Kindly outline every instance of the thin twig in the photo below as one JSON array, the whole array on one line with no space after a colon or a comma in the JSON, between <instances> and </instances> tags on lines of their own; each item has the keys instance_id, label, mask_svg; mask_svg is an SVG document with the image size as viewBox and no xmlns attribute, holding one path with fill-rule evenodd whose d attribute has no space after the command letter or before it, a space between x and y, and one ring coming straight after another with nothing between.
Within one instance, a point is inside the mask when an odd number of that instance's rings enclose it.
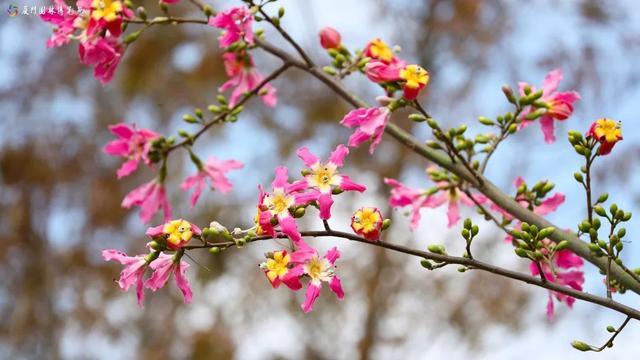
<instances>
[{"instance_id":1,"label":"thin twig","mask_svg":"<svg viewBox=\"0 0 640 360\"><path fill-rule=\"evenodd\" d=\"M463 257L459 257L443 254L438 254L415 249L385 241L371 241L353 234L334 230L329 231L323 230L321 231L304 231L300 232L301 236L306 237L332 237L341 238L383 248L402 253L426 259L441 263L456 264L484 271L530 284L563 294L588 302L599 305L624 314L633 319L640 320L640 311L612 300L580 291L552 282L542 280L538 278L477 260ZM186 250L190 250L208 248L215 246L222 247L232 247L236 242L224 242L220 243L207 245L189 245L182 248ZM270 236L257 236L247 240L247 243L274 239ZM286 234L277 234L275 238L287 238Z\"/></svg>"}]
</instances>

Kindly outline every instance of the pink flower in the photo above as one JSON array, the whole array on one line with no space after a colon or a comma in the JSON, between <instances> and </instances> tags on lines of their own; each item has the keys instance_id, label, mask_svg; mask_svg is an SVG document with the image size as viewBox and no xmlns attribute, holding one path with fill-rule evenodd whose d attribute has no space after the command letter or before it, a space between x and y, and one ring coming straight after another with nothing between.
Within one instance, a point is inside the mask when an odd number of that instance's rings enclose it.
<instances>
[{"instance_id":1,"label":"pink flower","mask_svg":"<svg viewBox=\"0 0 640 360\"><path fill-rule=\"evenodd\" d=\"M351 226L352 230L357 234L363 236L366 240L375 241L379 240L380 233L382 230L384 219L379 209L374 207L362 207L355 212L352 217Z\"/></svg>"},{"instance_id":2,"label":"pink flower","mask_svg":"<svg viewBox=\"0 0 640 360\"><path fill-rule=\"evenodd\" d=\"M380 142L385 128L390 118L390 109L386 107L376 107L374 108L361 108L350 111L341 121L341 124L349 128L358 127L354 133L349 137L348 145L352 147L356 147L368 140L372 140L369 151L372 155Z\"/></svg>"},{"instance_id":3,"label":"pink flower","mask_svg":"<svg viewBox=\"0 0 640 360\"><path fill-rule=\"evenodd\" d=\"M41 19L54 25L53 35L49 39L47 42L47 48L58 47L69 43L76 29L74 24L78 16L75 12L69 13L69 8L63 0L54 0L52 5L56 8L62 7L63 13L61 14L56 11L52 13L46 12L40 16Z\"/></svg>"},{"instance_id":4,"label":"pink flower","mask_svg":"<svg viewBox=\"0 0 640 360\"><path fill-rule=\"evenodd\" d=\"M272 193L264 193L261 186L259 186L260 196L258 220L261 229L274 237L275 235L272 222L275 219L279 225L282 232L288 236L295 244L304 244L296 223L289 209L300 205L306 205L311 201L316 199L318 195L314 193L298 193L307 185L303 182L299 182L292 184L288 184L288 171L286 167L280 166L276 168L275 180L272 183Z\"/></svg>"},{"instance_id":5,"label":"pink flower","mask_svg":"<svg viewBox=\"0 0 640 360\"><path fill-rule=\"evenodd\" d=\"M447 218L448 216L448 227L454 226L460 220L459 209L459 203L461 203L472 208L476 208L476 203L472 200L475 199L479 204L483 204L489 200L484 195L478 194L473 194L473 199L464 193L446 183L438 183L438 185L445 188L438 193L431 196L424 206L433 208L438 207L446 202L448 203Z\"/></svg>"},{"instance_id":6,"label":"pink flower","mask_svg":"<svg viewBox=\"0 0 640 360\"><path fill-rule=\"evenodd\" d=\"M563 286L568 286L578 291L582 291L585 280L583 271L580 269L583 265L583 260L578 256L569 250L561 250L554 254L550 264L546 262L542 262L541 264L545 277L548 281L556 283ZM549 291L549 296L547 306L547 318L552 321L554 314L554 296L558 301L566 303L571 308L576 299L564 294L552 291ZM533 276L539 276L540 272L536 264L533 261L530 265L530 271Z\"/></svg>"},{"instance_id":7,"label":"pink flower","mask_svg":"<svg viewBox=\"0 0 640 360\"><path fill-rule=\"evenodd\" d=\"M112 79L116 69L123 55L125 48L116 38L111 36L104 38L99 38L93 41L88 41L81 43L79 48L80 60L82 64L94 66L94 77L99 80L102 84L106 84Z\"/></svg>"},{"instance_id":8,"label":"pink flower","mask_svg":"<svg viewBox=\"0 0 640 360\"><path fill-rule=\"evenodd\" d=\"M221 161L214 157L210 157L205 165L194 175L187 177L181 185L181 189L185 191L193 187L195 187L191 200L192 207L194 206L199 198L206 183L206 180L209 179L211 186L222 193L229 193L232 189L232 184L226 176L225 174L230 171L236 169L241 169L244 165L240 162L236 160L229 160Z\"/></svg>"},{"instance_id":9,"label":"pink flower","mask_svg":"<svg viewBox=\"0 0 640 360\"><path fill-rule=\"evenodd\" d=\"M391 195L389 199L389 203L392 208L395 208L407 206L411 206L411 215L410 219L411 223L411 229L415 230L419 224L420 216L420 209L430 207L429 205L432 200L428 194L426 189L417 189L411 188L392 178L384 178L385 183L393 187L391 190Z\"/></svg>"},{"instance_id":10,"label":"pink flower","mask_svg":"<svg viewBox=\"0 0 640 360\"><path fill-rule=\"evenodd\" d=\"M581 99L580 95L576 91L560 92L556 91L563 76L561 70L552 70L545 78L542 85L543 93L541 100L547 103L549 107L544 115L540 117L540 122L546 144L555 142L554 127L554 119L561 121L565 120L573 113L573 103ZM532 122L525 119L526 115L533 110L530 107L522 113L522 119L521 128L530 124ZM521 95L524 95L524 87L529 84L520 81L519 86ZM532 86L532 92L537 91Z\"/></svg>"},{"instance_id":11,"label":"pink flower","mask_svg":"<svg viewBox=\"0 0 640 360\"><path fill-rule=\"evenodd\" d=\"M296 291L300 289L302 285L299 279L303 274L303 268L300 266L292 266L301 261L295 258L299 257L301 252L292 254L288 254L286 250L281 250L268 254L266 261L260 264L260 266L273 288L278 288L281 283L283 283L292 290Z\"/></svg>"},{"instance_id":12,"label":"pink flower","mask_svg":"<svg viewBox=\"0 0 640 360\"><path fill-rule=\"evenodd\" d=\"M231 78L218 89L222 92L233 88L229 103L231 107L235 106L245 94L256 89L265 78L262 74L258 72L254 65L252 58L248 53L239 54L233 53L225 53L223 57L226 73ZM277 102L276 89L269 84L265 84L260 90L259 93L264 104L270 107L275 107Z\"/></svg>"},{"instance_id":13,"label":"pink flower","mask_svg":"<svg viewBox=\"0 0 640 360\"><path fill-rule=\"evenodd\" d=\"M192 301L192 291L188 280L185 275L185 273L189 266L189 264L176 258L176 255L173 256L161 253L158 259L152 262L149 266L154 271L150 278L144 282L144 286L154 292L165 286L171 274L173 273L177 287L181 290L184 298L184 302L188 304Z\"/></svg>"},{"instance_id":14,"label":"pink flower","mask_svg":"<svg viewBox=\"0 0 640 360\"><path fill-rule=\"evenodd\" d=\"M620 123L608 118L601 118L592 123L586 135L587 137L591 137L597 140L600 144L598 151L598 155L606 155L610 153L617 142L623 140Z\"/></svg>"},{"instance_id":15,"label":"pink flower","mask_svg":"<svg viewBox=\"0 0 640 360\"><path fill-rule=\"evenodd\" d=\"M335 293L341 301L344 297L344 293L341 284L340 278L334 273L335 265L335 261L340 257L340 253L336 247L332 247L323 258L319 258L316 249L306 248L302 250L297 260L301 262L300 266L303 274L309 276L310 280L308 284L305 296L305 300L301 307L305 313L312 311L314 302L319 297L323 282L327 282L331 291Z\"/></svg>"},{"instance_id":16,"label":"pink flower","mask_svg":"<svg viewBox=\"0 0 640 360\"><path fill-rule=\"evenodd\" d=\"M376 83L380 83L397 81L401 80L400 72L406 65L404 61L399 61L388 64L382 61L374 60L366 64L365 69L365 73L368 78L372 81Z\"/></svg>"},{"instance_id":17,"label":"pink flower","mask_svg":"<svg viewBox=\"0 0 640 360\"><path fill-rule=\"evenodd\" d=\"M309 173L301 182L300 186L317 190L319 194L317 199L320 210L320 218L325 220L330 218L330 212L333 201L332 196L333 190L337 189L345 191L355 191L362 192L366 190L365 186L353 182L348 176L339 174L338 168L342 166L344 162L344 158L348 155L349 151L346 146L339 144L331 154L327 162L321 162L319 158L304 147L298 149L297 154L309 169Z\"/></svg>"},{"instance_id":18,"label":"pink flower","mask_svg":"<svg viewBox=\"0 0 640 360\"><path fill-rule=\"evenodd\" d=\"M225 48L240 40L244 40L247 44L252 45L254 44L254 35L251 27L253 19L251 12L245 7L235 7L223 12L212 18L210 18L208 24L214 27L224 29L225 31L219 39L219 44L220 48Z\"/></svg>"},{"instance_id":19,"label":"pink flower","mask_svg":"<svg viewBox=\"0 0 640 360\"><path fill-rule=\"evenodd\" d=\"M378 60L383 62L386 64L390 64L398 62L402 62L402 60L395 56L394 52L392 50L384 41L379 38L377 38L370 41L365 47L364 51L364 55L374 60Z\"/></svg>"},{"instance_id":20,"label":"pink flower","mask_svg":"<svg viewBox=\"0 0 640 360\"><path fill-rule=\"evenodd\" d=\"M336 49L340 48L341 44L341 36L339 32L333 28L329 27L324 27L319 33L320 40L321 46L325 49Z\"/></svg>"},{"instance_id":21,"label":"pink flower","mask_svg":"<svg viewBox=\"0 0 640 360\"><path fill-rule=\"evenodd\" d=\"M166 222L171 218L171 208L166 196L165 186L156 180L153 180L140 186L128 193L123 200L121 206L125 208L129 208L133 206L141 206L140 217L144 223L149 223L156 212L162 209L164 214L163 221Z\"/></svg>"},{"instance_id":22,"label":"pink flower","mask_svg":"<svg viewBox=\"0 0 640 360\"><path fill-rule=\"evenodd\" d=\"M104 147L103 151L108 154L114 156L120 156L129 159L117 170L117 176L119 179L129 175L137 169L138 164L141 160L147 165L152 165L147 155L149 151L152 141L160 137L160 135L150 130L144 129L137 129L135 123L130 126L124 123L109 126L109 130L119 138L110 142Z\"/></svg>"},{"instance_id":23,"label":"pink flower","mask_svg":"<svg viewBox=\"0 0 640 360\"><path fill-rule=\"evenodd\" d=\"M118 282L119 287L124 291L128 291L131 285L135 284L136 288L137 302L139 306L143 306L142 302L144 297L143 284L143 277L147 268L148 263L145 255L129 256L122 252L112 249L102 250L102 256L107 261L114 260L119 262L125 266L121 273Z\"/></svg>"},{"instance_id":24,"label":"pink flower","mask_svg":"<svg viewBox=\"0 0 640 360\"><path fill-rule=\"evenodd\" d=\"M166 247L172 250L178 250L188 243L193 236L201 236L201 229L196 225L182 219L177 219L158 226L148 228L145 234L153 239L157 241L166 243Z\"/></svg>"}]
</instances>

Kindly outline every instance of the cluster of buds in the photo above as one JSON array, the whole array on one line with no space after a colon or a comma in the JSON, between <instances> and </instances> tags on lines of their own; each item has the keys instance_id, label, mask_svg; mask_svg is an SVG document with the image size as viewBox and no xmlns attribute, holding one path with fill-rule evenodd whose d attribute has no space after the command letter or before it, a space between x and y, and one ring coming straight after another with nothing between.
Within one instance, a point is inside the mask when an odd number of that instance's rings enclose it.
<instances>
[{"instance_id":1,"label":"cluster of buds","mask_svg":"<svg viewBox=\"0 0 640 360\"><path fill-rule=\"evenodd\" d=\"M516 229L511 230L511 236L514 238L515 252L519 257L527 258L535 262L540 262L546 258L549 259L553 252L568 248L569 242L565 240L557 244L550 243L545 241L549 236L555 232L555 228L551 227L540 229L535 225L530 225L524 221L521 225L520 230Z\"/></svg>"},{"instance_id":2,"label":"cluster of buds","mask_svg":"<svg viewBox=\"0 0 640 360\"><path fill-rule=\"evenodd\" d=\"M588 246L596 256L607 256L620 265L622 261L619 256L624 247L622 240L626 234L626 229L618 226L623 222L627 222L632 218L632 213L625 211L617 206L618 205L614 203L609 206L608 212L602 205L595 205L592 210L601 218L606 219L610 226L608 239L598 239L598 231L601 226L601 222L597 217L590 222L586 220L579 224L579 231L590 234L591 242Z\"/></svg>"},{"instance_id":3,"label":"cluster of buds","mask_svg":"<svg viewBox=\"0 0 640 360\"><path fill-rule=\"evenodd\" d=\"M365 66L371 59L364 54L360 49L352 52L342 44L342 38L340 34L336 29L329 27L324 27L319 33L320 43L322 47L332 59L331 66L327 66L323 67L323 71L327 74L343 78L355 72L364 72Z\"/></svg>"}]
</instances>

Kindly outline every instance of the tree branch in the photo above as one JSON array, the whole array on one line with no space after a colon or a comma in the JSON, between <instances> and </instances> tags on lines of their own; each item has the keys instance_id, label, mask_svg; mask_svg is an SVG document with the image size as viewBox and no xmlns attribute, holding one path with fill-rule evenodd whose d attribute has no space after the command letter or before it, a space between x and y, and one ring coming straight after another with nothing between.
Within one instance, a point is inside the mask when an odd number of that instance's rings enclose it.
<instances>
[{"instance_id":1,"label":"tree branch","mask_svg":"<svg viewBox=\"0 0 640 360\"><path fill-rule=\"evenodd\" d=\"M303 231L299 233L304 237L335 237L375 246L441 263L462 265L467 267L484 271L540 287L576 298L584 301L602 306L626 315L632 319L640 320L640 311L618 302L567 287L535 277L470 258L452 256L445 254L439 254L423 251L392 243L380 241L370 241L354 234L333 230L323 230L321 231ZM226 249L237 245L234 241L211 243L203 245L190 245L182 248L186 250L191 250L215 247ZM270 236L257 236L247 240L247 243L274 239ZM277 234L276 238L287 238L286 234Z\"/></svg>"}]
</instances>

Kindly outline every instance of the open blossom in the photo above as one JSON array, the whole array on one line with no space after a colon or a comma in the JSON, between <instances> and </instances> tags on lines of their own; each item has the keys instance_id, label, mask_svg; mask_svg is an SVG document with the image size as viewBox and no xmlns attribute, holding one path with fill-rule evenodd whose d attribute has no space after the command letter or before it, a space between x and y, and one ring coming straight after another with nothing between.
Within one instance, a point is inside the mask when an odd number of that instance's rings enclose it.
<instances>
[{"instance_id":1,"label":"open blossom","mask_svg":"<svg viewBox=\"0 0 640 360\"><path fill-rule=\"evenodd\" d=\"M149 223L156 212L163 209L163 221L166 222L171 218L171 208L167 198L165 189L162 183L161 183L156 180L153 180L136 188L126 195L122 202L121 207L128 208L135 205L141 207L140 216L141 220L145 223Z\"/></svg>"},{"instance_id":2,"label":"open blossom","mask_svg":"<svg viewBox=\"0 0 640 360\"><path fill-rule=\"evenodd\" d=\"M365 47L364 51L364 55L374 60L378 60L383 62L389 64L396 62L401 61L394 53L390 47L382 40L379 37L370 41Z\"/></svg>"},{"instance_id":3,"label":"open blossom","mask_svg":"<svg viewBox=\"0 0 640 360\"><path fill-rule=\"evenodd\" d=\"M142 307L142 302L144 298L143 277L146 271L148 263L147 255L143 255L129 256L122 252L112 249L102 250L102 257L107 261L115 260L125 266L121 273L118 282L119 287L124 291L128 291L131 285L136 285L137 304Z\"/></svg>"},{"instance_id":4,"label":"open blossom","mask_svg":"<svg viewBox=\"0 0 640 360\"><path fill-rule=\"evenodd\" d=\"M226 72L230 79L221 86L218 90L222 92L233 89L229 102L229 106L233 107L238 103L245 94L256 89L265 78L255 67L251 55L245 52L241 53L227 53L223 54L223 58ZM277 102L276 89L269 84L265 84L260 90L259 93L264 104L270 107L275 107Z\"/></svg>"},{"instance_id":5,"label":"open blossom","mask_svg":"<svg viewBox=\"0 0 640 360\"><path fill-rule=\"evenodd\" d=\"M267 255L267 260L260 265L273 288L278 288L282 282L283 283L292 290L296 291L300 289L302 285L299 279L303 274L303 270L301 266L295 266L296 264L295 258L285 250L276 251Z\"/></svg>"},{"instance_id":6,"label":"open blossom","mask_svg":"<svg viewBox=\"0 0 640 360\"><path fill-rule=\"evenodd\" d=\"M339 32L333 28L329 27L324 27L319 33L320 40L321 46L325 49L336 49L340 48L341 44L341 36Z\"/></svg>"},{"instance_id":7,"label":"open blossom","mask_svg":"<svg viewBox=\"0 0 640 360\"><path fill-rule=\"evenodd\" d=\"M333 203L332 194L334 189L338 189L344 191L355 191L362 192L366 190L365 186L353 182L349 177L338 172L338 168L342 166L344 162L344 158L348 155L349 151L346 146L339 144L331 154L327 162L321 162L319 158L313 154L305 147L298 149L297 154L309 169L307 174L301 182L305 188L309 188L317 190L319 194L317 199L320 211L320 218L325 220L331 217L330 211Z\"/></svg>"},{"instance_id":8,"label":"open blossom","mask_svg":"<svg viewBox=\"0 0 640 360\"><path fill-rule=\"evenodd\" d=\"M142 161L147 165L151 165L151 161L147 157L152 141L160 137L160 135L150 130L144 129L137 129L135 124L129 125L122 123L109 126L109 130L119 138L110 142L104 147L103 151L110 155L124 157L128 159L117 171L117 177L121 178L129 175L136 170L140 161Z\"/></svg>"},{"instance_id":9,"label":"open blossom","mask_svg":"<svg viewBox=\"0 0 640 360\"><path fill-rule=\"evenodd\" d=\"M569 250L561 250L555 253L551 261L551 265L546 262L542 262L541 265L546 279L551 282L564 286L568 286L578 291L582 291L585 280L583 271L580 269L583 265L583 260L578 256ZM554 298L561 302L565 303L571 308L576 299L572 297L555 291L549 291L549 295L547 305L547 318L552 321L554 314ZM533 261L530 265L530 271L532 275L539 276L539 269Z\"/></svg>"},{"instance_id":10,"label":"open blossom","mask_svg":"<svg viewBox=\"0 0 640 360\"><path fill-rule=\"evenodd\" d=\"M351 227L356 234L363 236L366 240L376 241L378 240L382 229L384 219L379 209L372 207L364 207L357 210L352 216Z\"/></svg>"},{"instance_id":11,"label":"open blossom","mask_svg":"<svg viewBox=\"0 0 640 360\"><path fill-rule=\"evenodd\" d=\"M208 178L212 187L222 193L229 193L232 189L232 184L226 176L225 174L231 170L240 169L244 166L242 163L236 160L229 160L221 161L214 157L210 157L205 165L194 175L187 177L181 185L181 189L186 191L193 187L194 191L191 200L192 207L194 206L199 198L206 184Z\"/></svg>"},{"instance_id":12,"label":"open blossom","mask_svg":"<svg viewBox=\"0 0 640 360\"><path fill-rule=\"evenodd\" d=\"M81 64L89 65L94 67L94 77L104 84L108 83L113 78L116 69L124 53L125 47L117 38L111 36L107 37L101 37L81 43L79 48L80 60Z\"/></svg>"},{"instance_id":13,"label":"open blossom","mask_svg":"<svg viewBox=\"0 0 640 360\"><path fill-rule=\"evenodd\" d=\"M389 199L389 203L392 208L395 208L407 206L411 206L411 212L410 221L412 230L416 229L419 223L420 217L420 209L430 207L430 202L432 201L426 189L419 189L411 188L392 178L385 178L384 180L386 184L392 186L391 195Z\"/></svg>"},{"instance_id":14,"label":"open blossom","mask_svg":"<svg viewBox=\"0 0 640 360\"><path fill-rule=\"evenodd\" d=\"M302 238L298 230L297 225L289 209L296 206L305 205L317 198L317 194L311 193L298 193L305 188L305 183L299 182L292 184L288 183L288 171L286 167L280 166L276 168L275 178L272 183L272 193L264 193L260 185L258 221L262 231L266 231L270 235L275 236L275 231L273 227L272 221L276 220L280 227L281 231L297 244L303 244Z\"/></svg>"},{"instance_id":15,"label":"open blossom","mask_svg":"<svg viewBox=\"0 0 640 360\"><path fill-rule=\"evenodd\" d=\"M177 219L158 226L148 228L145 234L155 240L160 238L166 242L167 248L174 250L178 250L189 242L194 235L197 236L201 235L201 230L194 224L182 219Z\"/></svg>"},{"instance_id":16,"label":"open blossom","mask_svg":"<svg viewBox=\"0 0 640 360\"><path fill-rule=\"evenodd\" d=\"M429 80L429 73L425 69L418 65L407 65L401 69L399 75L402 80L404 80L403 86L404 96L407 100L412 100L416 99L419 94L426 86Z\"/></svg>"},{"instance_id":17,"label":"open blossom","mask_svg":"<svg viewBox=\"0 0 640 360\"><path fill-rule=\"evenodd\" d=\"M355 131L349 138L348 145L352 147L356 147L366 141L371 140L369 151L372 155L381 140L382 135L389 120L391 112L389 108L385 107L375 107L373 108L359 108L351 111L342 119L340 123L348 128L357 127Z\"/></svg>"},{"instance_id":18,"label":"open blossom","mask_svg":"<svg viewBox=\"0 0 640 360\"><path fill-rule=\"evenodd\" d=\"M176 258L176 255L170 255L163 253L161 253L158 258L149 264L149 266L153 271L151 277L144 282L144 286L154 292L165 286L169 278L173 273L177 286L183 294L184 302L188 304L192 301L192 291L188 280L185 275L186 271L189 267L189 264Z\"/></svg>"},{"instance_id":19,"label":"open blossom","mask_svg":"<svg viewBox=\"0 0 640 360\"><path fill-rule=\"evenodd\" d=\"M63 8L63 13L55 12L46 12L40 16L41 19L54 25L55 25L52 35L47 42L47 47L50 48L57 47L68 44L77 28L79 15L75 11L73 12L69 11L69 8L63 0L54 0L52 5L56 8ZM78 1L77 5L80 10L90 10L86 7L87 3L83 6L82 2Z\"/></svg>"},{"instance_id":20,"label":"open blossom","mask_svg":"<svg viewBox=\"0 0 640 360\"><path fill-rule=\"evenodd\" d=\"M576 91L558 92L557 89L563 76L561 70L554 70L545 76L542 87L543 94L540 100L546 103L548 106L546 113L540 117L540 123L546 144L555 142L554 125L554 120L564 121L573 113L573 104L580 99L580 95ZM521 127L526 126L532 122L525 119L526 115L532 110L530 107L522 113L522 122ZM524 89L528 84L520 81L519 86L521 95L524 95ZM531 87L533 93L537 90L533 87Z\"/></svg>"},{"instance_id":21,"label":"open blossom","mask_svg":"<svg viewBox=\"0 0 640 360\"><path fill-rule=\"evenodd\" d=\"M312 311L314 303L319 296L323 282L327 282L331 291L340 299L344 299L344 294L339 277L334 273L335 265L335 261L341 256L339 251L335 246L328 251L324 257L320 258L316 250L303 249L300 256L301 266L304 275L306 275L310 278L305 295L305 300L301 307L305 313Z\"/></svg>"},{"instance_id":22,"label":"open blossom","mask_svg":"<svg viewBox=\"0 0 640 360\"><path fill-rule=\"evenodd\" d=\"M587 137L591 137L597 140L600 144L598 154L603 155L609 154L617 142L623 139L621 131L620 123L611 119L601 118L592 123L586 135Z\"/></svg>"},{"instance_id":23,"label":"open blossom","mask_svg":"<svg viewBox=\"0 0 640 360\"><path fill-rule=\"evenodd\" d=\"M251 12L245 7L236 7L217 14L215 17L210 18L208 24L213 27L220 28L225 30L219 39L219 44L220 48L225 48L238 41L243 39L248 45L253 45L254 41L254 35L251 27L253 19Z\"/></svg>"},{"instance_id":24,"label":"open blossom","mask_svg":"<svg viewBox=\"0 0 640 360\"><path fill-rule=\"evenodd\" d=\"M375 60L368 63L365 67L365 73L370 80L377 83L396 82L400 82L402 86L404 98L408 100L414 100L426 86L429 80L429 74L425 69L418 65L407 65L404 61L400 60L388 64L382 61Z\"/></svg>"}]
</instances>

